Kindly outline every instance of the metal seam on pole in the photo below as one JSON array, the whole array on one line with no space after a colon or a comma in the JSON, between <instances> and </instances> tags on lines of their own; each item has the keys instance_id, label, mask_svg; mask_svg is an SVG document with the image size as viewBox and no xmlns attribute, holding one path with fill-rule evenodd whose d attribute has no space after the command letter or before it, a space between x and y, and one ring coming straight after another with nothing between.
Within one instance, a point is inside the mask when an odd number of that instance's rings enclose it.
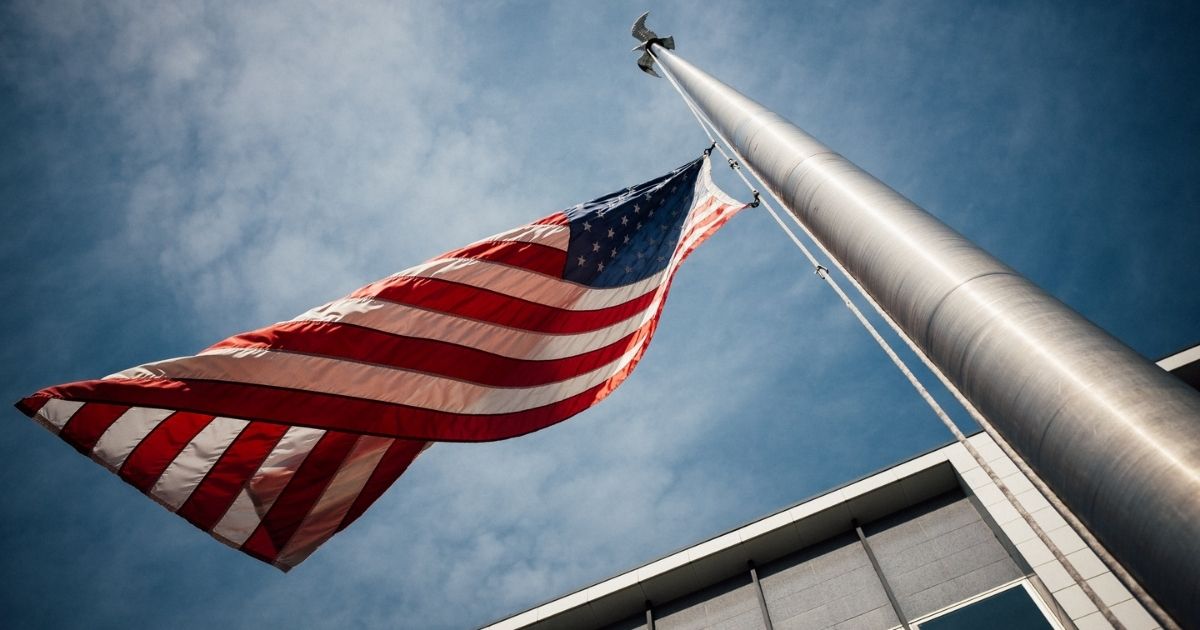
<instances>
[{"instance_id":1,"label":"metal seam on pole","mask_svg":"<svg viewBox=\"0 0 1200 630\"><path fill-rule=\"evenodd\" d=\"M1110 624L1117 628L1125 627L1082 576L1074 566L1016 498L1014 494L958 428L953 421L887 342L828 273L819 273L823 268L808 249L779 217L772 206L763 201L762 205L772 216L780 227L817 269L817 275L826 281L880 346L956 439L967 451L997 487L1057 560ZM742 158L737 150L711 122L705 120L703 114L679 86L671 71L659 62L666 77L688 107L708 137L716 143L716 147L729 162L731 169L735 171L750 190L755 191L755 187L749 182L739 167L745 159L734 160L725 150L724 144L738 157ZM818 245L860 292L885 318L894 330L898 327L867 294L863 288L847 274L838 260L801 224L793 218L810 239ZM753 176L765 187L763 180L751 166L747 166ZM1170 624L1163 623L1164 627L1176 627L1170 617L1158 609ZM900 335L912 349L914 343L904 334ZM956 388L950 387L951 391L962 401L961 394ZM937 370L933 371L940 376L945 384L944 376ZM918 352L917 354L928 364L928 359ZM772 191L771 195L777 202L782 203ZM714 133L721 138L719 143L714 137ZM1032 483L1037 476L1030 475ZM986 422L980 422L981 426L985 426ZM974 406L967 407L969 412ZM1047 493L1039 488L1043 495ZM1054 496L1052 492L1046 498ZM976 419L982 418L981 413ZM976 409L974 415L979 413Z\"/></svg>"}]
</instances>

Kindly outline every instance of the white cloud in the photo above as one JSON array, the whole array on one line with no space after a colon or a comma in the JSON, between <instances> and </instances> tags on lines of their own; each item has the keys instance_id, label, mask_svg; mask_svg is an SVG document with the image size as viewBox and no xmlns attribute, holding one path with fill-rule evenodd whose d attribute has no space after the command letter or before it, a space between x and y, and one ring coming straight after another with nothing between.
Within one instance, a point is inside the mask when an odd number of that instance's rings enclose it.
<instances>
[{"instance_id":1,"label":"white cloud","mask_svg":"<svg viewBox=\"0 0 1200 630\"><path fill-rule=\"evenodd\" d=\"M551 144L539 134L541 104L466 81L465 37L449 7L378 2L350 6L282 3L222 7L125 3L34 8L49 48L93 42L89 53L69 56L64 75L72 86L98 90L116 123L114 152L125 162L124 202L112 212L121 229L95 254L109 266L157 278L208 329L236 331L284 318L428 256L554 210L539 195L574 201L654 174L665 167L647 148L693 137L688 121L662 114L680 108L673 95L657 90L649 103L612 101L613 122L647 131L637 142L575 130L566 141L579 162L543 179L534 167ZM620 568L688 538L713 533L711 524L746 484L744 475L723 461L704 462L699 445L738 404L697 389L682 401L675 392L692 390L695 372L647 365L655 380L635 378L605 404L566 425L502 444L436 446L358 523L295 571L222 597L238 615L308 615L318 603L324 624L367 617L450 627L517 608ZM710 330L732 366L754 359L724 332ZM728 294L741 275L711 260L712 290ZM56 98L61 85L46 85L46 99ZM396 589L395 599L379 591L378 582ZM184 536L187 546L215 545ZM290 605L299 592L309 606ZM689 269L694 284L706 271ZM327 575L346 581L331 589ZM568 180L588 174L586 185Z\"/></svg>"},{"instance_id":2,"label":"white cloud","mask_svg":"<svg viewBox=\"0 0 1200 630\"><path fill-rule=\"evenodd\" d=\"M36 378L55 379L64 357L90 356L77 337L58 338L56 330L92 328L87 342L106 334L135 340L144 326L176 327L188 346L287 317L447 249L660 172L707 144L668 84L637 74L626 28L641 9L632 3L472 4L394 2L206 4L29 2L13 11L27 19L31 48L0 63L23 99L86 125L87 140L110 147L113 205L83 209L63 231L94 230L99 244L47 262L39 280L49 285L75 273L99 293L118 281L138 284L143 302L118 313L42 308L61 325L29 324L43 355L14 344L10 364L40 366ZM162 625L457 626L484 621L596 580L833 484L942 435L878 352L760 209L739 218L691 258L680 274L654 345L632 379L603 404L558 427L506 443L435 446L358 522L285 577L221 547L80 459L66 474L54 469L65 447L29 464L41 480L27 494L84 506L34 510L68 550L43 579L82 604L80 618L127 621L126 601L160 600L147 614ZM937 106L945 95L967 96L964 112L991 98L973 81L974 57L953 65L954 74L933 77L926 46L954 38L945 24L926 33L896 25L930 21L907 4L885 4L841 12L806 4L804 15L765 20L759 7L680 3L655 12L650 25L678 36L682 55L814 130L852 158L895 174L897 188L942 200L985 197L939 191L949 179L929 153L970 150L988 169L1034 147L1053 110L1021 100L996 155L962 140L980 133L957 108ZM963 214L966 226L1002 237L1025 229L1006 225L1007 216ZM66 134L43 140L55 163L78 159ZM1023 67L1000 77L1017 86ZM992 32L990 42L1025 41ZM100 368L79 358L75 371ZM725 175L731 193L747 195Z\"/></svg>"}]
</instances>

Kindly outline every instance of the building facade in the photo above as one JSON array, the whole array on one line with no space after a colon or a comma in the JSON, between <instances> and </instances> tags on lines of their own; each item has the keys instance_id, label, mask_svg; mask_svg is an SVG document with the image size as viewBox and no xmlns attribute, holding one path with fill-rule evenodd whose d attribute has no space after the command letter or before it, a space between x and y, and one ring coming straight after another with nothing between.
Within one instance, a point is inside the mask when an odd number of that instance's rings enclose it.
<instances>
[{"instance_id":1,"label":"building facade","mask_svg":"<svg viewBox=\"0 0 1200 630\"><path fill-rule=\"evenodd\" d=\"M904 627L925 630L1014 628L1085 629L1114 627L1083 590L1084 581L1124 628L1148 630L1161 626L1037 488L985 433L968 438L1023 509L1024 517L965 447L952 443L680 551L487 626L489 630L535 629L747 629L822 628L880 630ZM1158 365L1193 383L1200 367L1199 345L1160 361ZM1035 523L1076 570L1078 581L1034 531Z\"/></svg>"}]
</instances>

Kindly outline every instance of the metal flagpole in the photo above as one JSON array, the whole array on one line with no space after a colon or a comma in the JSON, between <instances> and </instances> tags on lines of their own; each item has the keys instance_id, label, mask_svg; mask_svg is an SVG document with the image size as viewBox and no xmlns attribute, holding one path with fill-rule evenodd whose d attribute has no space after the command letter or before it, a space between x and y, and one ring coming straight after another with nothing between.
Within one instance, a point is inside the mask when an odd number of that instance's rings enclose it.
<instances>
[{"instance_id":1,"label":"metal flagpole","mask_svg":"<svg viewBox=\"0 0 1200 630\"><path fill-rule=\"evenodd\" d=\"M802 130L672 53L673 41L656 37L640 19L633 32L643 41L639 67L652 74L654 61L662 64L685 94L796 218L906 334L1167 611L1179 621L1200 620L1200 396L1200 394L1150 362L908 200Z\"/></svg>"},{"instance_id":2,"label":"metal flagpole","mask_svg":"<svg viewBox=\"0 0 1200 630\"><path fill-rule=\"evenodd\" d=\"M761 204L788 237L815 267L816 275L828 284L906 378L942 423L988 476L1024 521L1113 628L1121 630L1125 627L1058 546L1026 509L1014 492L970 441L922 383L841 288L839 284L764 199ZM1140 586L1057 498L994 430L984 417L962 395L911 339L850 276L846 276L859 293L923 362L956 397L1023 474L1126 586L1139 602L1169 630L1177 630L1177 626ZM760 205L760 194L741 171L740 163L731 157L721 145L731 146L723 137L719 143L713 136L711 125L680 88L669 71L664 69L664 74L678 92L716 148L728 159L731 168L753 192L755 199L753 205Z\"/></svg>"}]
</instances>

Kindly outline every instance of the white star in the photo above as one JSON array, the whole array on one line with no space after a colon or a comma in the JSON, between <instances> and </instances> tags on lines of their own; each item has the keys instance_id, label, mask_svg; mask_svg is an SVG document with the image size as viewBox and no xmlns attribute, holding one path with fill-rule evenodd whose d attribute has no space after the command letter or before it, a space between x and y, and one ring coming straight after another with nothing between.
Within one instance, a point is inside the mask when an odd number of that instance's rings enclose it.
<instances>
[{"instance_id":1,"label":"white star","mask_svg":"<svg viewBox=\"0 0 1200 630\"><path fill-rule=\"evenodd\" d=\"M665 199L661 199L658 204L660 207L664 205L665 203Z\"/></svg>"},{"instance_id":2,"label":"white star","mask_svg":"<svg viewBox=\"0 0 1200 630\"><path fill-rule=\"evenodd\" d=\"M615 236L615 232L613 228L609 228L607 234L608 234L608 238L614 238Z\"/></svg>"},{"instance_id":3,"label":"white star","mask_svg":"<svg viewBox=\"0 0 1200 630\"><path fill-rule=\"evenodd\" d=\"M584 228L584 231L590 231L591 229L591 225L589 222L585 221L583 224Z\"/></svg>"},{"instance_id":4,"label":"white star","mask_svg":"<svg viewBox=\"0 0 1200 630\"><path fill-rule=\"evenodd\" d=\"M626 216L622 216L621 219L621 223L623 226L628 224L628 217Z\"/></svg>"},{"instance_id":5,"label":"white star","mask_svg":"<svg viewBox=\"0 0 1200 630\"><path fill-rule=\"evenodd\" d=\"M581 256L577 258L578 261L578 265L582 267L586 264L586 259Z\"/></svg>"},{"instance_id":6,"label":"white star","mask_svg":"<svg viewBox=\"0 0 1200 630\"><path fill-rule=\"evenodd\" d=\"M644 253L640 251L638 252L637 253L637 258L640 259L644 258Z\"/></svg>"},{"instance_id":7,"label":"white star","mask_svg":"<svg viewBox=\"0 0 1200 630\"><path fill-rule=\"evenodd\" d=\"M662 224L661 226L660 224L660 229L665 232L668 228L669 226L666 224Z\"/></svg>"},{"instance_id":8,"label":"white star","mask_svg":"<svg viewBox=\"0 0 1200 630\"><path fill-rule=\"evenodd\" d=\"M602 272L604 269L604 265L601 261L599 264L598 262L598 271Z\"/></svg>"},{"instance_id":9,"label":"white star","mask_svg":"<svg viewBox=\"0 0 1200 630\"><path fill-rule=\"evenodd\" d=\"M627 265L627 266L623 267L626 273L630 273L634 270L633 269L632 267Z\"/></svg>"},{"instance_id":10,"label":"white star","mask_svg":"<svg viewBox=\"0 0 1200 630\"><path fill-rule=\"evenodd\" d=\"M625 235L623 241L624 245L625 244L629 243L630 237L627 235Z\"/></svg>"},{"instance_id":11,"label":"white star","mask_svg":"<svg viewBox=\"0 0 1200 630\"><path fill-rule=\"evenodd\" d=\"M612 258L615 258L617 255L617 251L615 248L611 250L610 254Z\"/></svg>"},{"instance_id":12,"label":"white star","mask_svg":"<svg viewBox=\"0 0 1200 630\"><path fill-rule=\"evenodd\" d=\"M648 217L653 217L654 215L654 211L652 210L648 213Z\"/></svg>"},{"instance_id":13,"label":"white star","mask_svg":"<svg viewBox=\"0 0 1200 630\"><path fill-rule=\"evenodd\" d=\"M676 191L677 187L678 186L672 186L672 188L670 190L672 193Z\"/></svg>"},{"instance_id":14,"label":"white star","mask_svg":"<svg viewBox=\"0 0 1200 630\"><path fill-rule=\"evenodd\" d=\"M634 209L635 214L640 214L640 206L635 204Z\"/></svg>"},{"instance_id":15,"label":"white star","mask_svg":"<svg viewBox=\"0 0 1200 630\"><path fill-rule=\"evenodd\" d=\"M660 263L665 261L665 257L663 256L658 256L657 259Z\"/></svg>"},{"instance_id":16,"label":"white star","mask_svg":"<svg viewBox=\"0 0 1200 630\"><path fill-rule=\"evenodd\" d=\"M643 224L640 222L639 221L636 225L636 229L641 229Z\"/></svg>"},{"instance_id":17,"label":"white star","mask_svg":"<svg viewBox=\"0 0 1200 630\"><path fill-rule=\"evenodd\" d=\"M593 252L597 252L600 251L600 245L598 242L594 242L592 248Z\"/></svg>"}]
</instances>

